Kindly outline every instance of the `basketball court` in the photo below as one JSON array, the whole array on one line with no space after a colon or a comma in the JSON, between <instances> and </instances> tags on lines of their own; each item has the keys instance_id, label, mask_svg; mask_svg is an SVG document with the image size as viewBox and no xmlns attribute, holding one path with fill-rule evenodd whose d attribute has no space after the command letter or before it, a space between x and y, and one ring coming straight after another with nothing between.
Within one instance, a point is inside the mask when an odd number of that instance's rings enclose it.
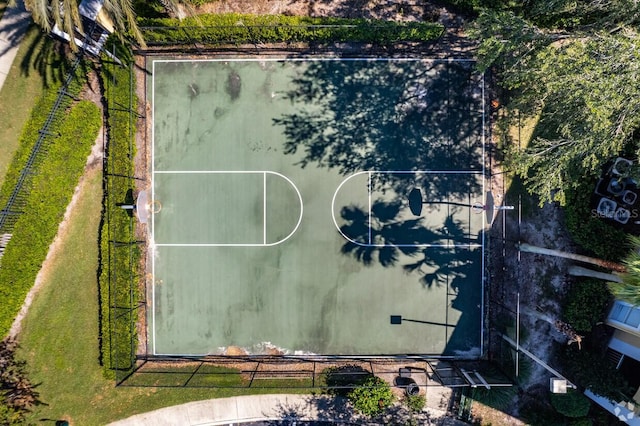
<instances>
[{"instance_id":1,"label":"basketball court","mask_svg":"<svg viewBox=\"0 0 640 426\"><path fill-rule=\"evenodd\" d=\"M239 347L252 354L270 353L275 348L287 354L366 355L422 354L473 357L481 354L483 335L484 232L494 212L485 188L484 111L484 80L470 61L330 59L299 60L271 59L224 59L209 60L149 59L148 94L152 115L152 143L151 176L145 202L148 211L147 230L149 236L148 319L149 352L156 355L201 355L225 353L229 347Z\"/></svg>"}]
</instances>

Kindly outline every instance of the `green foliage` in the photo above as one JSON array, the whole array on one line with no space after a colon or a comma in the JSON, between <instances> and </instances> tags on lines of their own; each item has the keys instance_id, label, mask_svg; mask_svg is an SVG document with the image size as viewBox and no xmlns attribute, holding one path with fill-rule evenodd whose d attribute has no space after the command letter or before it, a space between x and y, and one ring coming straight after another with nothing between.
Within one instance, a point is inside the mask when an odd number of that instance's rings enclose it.
<instances>
[{"instance_id":1,"label":"green foliage","mask_svg":"<svg viewBox=\"0 0 640 426\"><path fill-rule=\"evenodd\" d=\"M605 2L596 0L584 0L579 2L572 0L555 0L551 2L547 0L535 0L527 2L527 6L522 11L527 17L538 25L549 28L559 29L580 30L584 28L594 28L606 30L637 24L640 17L640 6L633 0L614 0Z\"/></svg>"},{"instance_id":2,"label":"green foliage","mask_svg":"<svg viewBox=\"0 0 640 426\"><path fill-rule=\"evenodd\" d=\"M558 413L550 404L546 398L527 398L520 410L521 417L527 424L532 425L557 426L566 426L566 417Z\"/></svg>"},{"instance_id":3,"label":"green foliage","mask_svg":"<svg viewBox=\"0 0 640 426\"><path fill-rule=\"evenodd\" d=\"M625 256L629 250L629 246L620 243L626 241L626 233L608 224L599 217L590 205L591 196L596 184L596 179L575 178L582 180L582 184L566 194L566 204L564 208L566 226L574 241L582 247L596 256L608 260L617 261Z\"/></svg>"},{"instance_id":4,"label":"green foliage","mask_svg":"<svg viewBox=\"0 0 640 426\"><path fill-rule=\"evenodd\" d=\"M513 386L502 386L498 387L492 387L490 390L483 387L477 387L472 389L471 398L493 408L503 411L510 407L513 403L514 398L517 393L517 388Z\"/></svg>"},{"instance_id":5,"label":"green foliage","mask_svg":"<svg viewBox=\"0 0 640 426\"><path fill-rule=\"evenodd\" d=\"M328 393L336 395L346 396L355 388L363 385L366 381L372 377L372 373L358 365L344 365L342 366L330 367L322 371L321 377L328 389Z\"/></svg>"},{"instance_id":6,"label":"green foliage","mask_svg":"<svg viewBox=\"0 0 640 426\"><path fill-rule=\"evenodd\" d=\"M0 342L0 424L23 424L25 416L34 406L40 403L39 399L39 395L35 388L27 378L25 369L26 363L16 358L17 343L11 339L6 339Z\"/></svg>"},{"instance_id":7,"label":"green foliage","mask_svg":"<svg viewBox=\"0 0 640 426\"><path fill-rule=\"evenodd\" d=\"M357 411L364 415L373 417L382 413L386 408L390 406L393 401L393 395L390 386L385 381L378 377L374 376L369 378L361 385L352 390L348 395L349 400Z\"/></svg>"},{"instance_id":8,"label":"green foliage","mask_svg":"<svg viewBox=\"0 0 640 426\"><path fill-rule=\"evenodd\" d=\"M634 32L626 31L571 36L541 30L526 19L509 11L492 11L481 14L472 33L482 39L479 51L481 69L495 64L499 71L500 84L510 93L507 109L520 112L523 117L539 117L533 140L526 146L511 146L507 153L507 166L521 176L529 192L538 196L541 203L556 201L564 205L567 194L578 189L583 180L599 175L602 164L623 150L631 140L634 130L640 126L640 116L634 112L640 108L640 90L633 75L640 70L640 41Z\"/></svg>"},{"instance_id":9,"label":"green foliage","mask_svg":"<svg viewBox=\"0 0 640 426\"><path fill-rule=\"evenodd\" d=\"M626 271L621 277L623 283L618 283L612 282L608 284L609 288L616 298L627 302L633 305L640 305L640 254L638 251L640 248L640 237L636 236L629 236L629 243L631 250L623 260L623 263L626 267Z\"/></svg>"},{"instance_id":10,"label":"green foliage","mask_svg":"<svg viewBox=\"0 0 640 426\"><path fill-rule=\"evenodd\" d=\"M188 2L189 3L194 6L201 6L208 3L212 3L217 1L219 0L187 0Z\"/></svg>"},{"instance_id":11,"label":"green foliage","mask_svg":"<svg viewBox=\"0 0 640 426\"><path fill-rule=\"evenodd\" d=\"M72 196L101 123L99 109L89 102L80 102L69 110L67 114L61 113L51 124L49 132L60 135L46 142L47 155L35 166L35 171L28 183L30 190L26 199L24 211L15 224L12 237L5 250L0 271L0 335L6 335L26 296L32 285L58 229L58 225ZM39 131L46 119L55 101L58 87L54 87L44 95L32 112L31 117L23 130L20 140L20 147L10 167L4 184L0 192L0 204L5 205L16 184L39 135ZM79 93L82 84L81 70L67 91L72 95Z\"/></svg>"},{"instance_id":12,"label":"green foliage","mask_svg":"<svg viewBox=\"0 0 640 426\"><path fill-rule=\"evenodd\" d=\"M328 18L316 18L300 16L221 14L211 14L185 18L181 20L166 18L153 18L140 20L140 24L146 43L150 45L165 44L191 44L195 41L210 45L230 43L241 44L249 43L302 42L354 42L391 43L401 41L429 41L439 38L443 31L442 25L435 23L413 22L402 23L390 21L373 21L362 19Z\"/></svg>"},{"instance_id":13,"label":"green foliage","mask_svg":"<svg viewBox=\"0 0 640 426\"><path fill-rule=\"evenodd\" d=\"M579 350L576 345L567 346L562 354L562 360L569 377L575 383L590 390L594 393L614 401L620 400L628 390L628 384L621 374L610 361L600 354L585 349Z\"/></svg>"},{"instance_id":14,"label":"green foliage","mask_svg":"<svg viewBox=\"0 0 640 426\"><path fill-rule=\"evenodd\" d=\"M566 296L566 304L564 308L562 317L565 322L571 325L578 334L585 334L590 332L596 323L602 321L606 314L608 305L612 298L608 288L602 280L592 279L580 279L573 284Z\"/></svg>"},{"instance_id":15,"label":"green foliage","mask_svg":"<svg viewBox=\"0 0 640 426\"><path fill-rule=\"evenodd\" d=\"M532 54L550 43L550 38L527 20L511 11L505 10L483 10L478 17L471 25L468 35L481 41L478 51L478 67L482 72L494 64L507 68L517 67L516 70L525 69L527 63L520 63L524 60L528 61Z\"/></svg>"},{"instance_id":16,"label":"green foliage","mask_svg":"<svg viewBox=\"0 0 640 426\"><path fill-rule=\"evenodd\" d=\"M108 175L106 179L103 212L103 223L100 235L100 257L101 261L99 277L100 298L101 360L107 376L114 379L116 370L126 374L132 367L136 353L137 335L136 325L138 320L136 308L142 290L138 289L140 250L135 243L135 220L116 204L126 201L134 187L134 170L136 118L129 110L136 112L137 100L132 89L136 83L131 68L112 65L100 74L106 89L108 146L105 162L105 171ZM123 50L117 54L122 59L130 56L130 52Z\"/></svg>"},{"instance_id":17,"label":"green foliage","mask_svg":"<svg viewBox=\"0 0 640 426\"><path fill-rule=\"evenodd\" d=\"M403 402L411 412L418 413L416 412L421 412L424 408L426 404L426 396L419 394L417 395L407 395L403 398Z\"/></svg>"},{"instance_id":18,"label":"green foliage","mask_svg":"<svg viewBox=\"0 0 640 426\"><path fill-rule=\"evenodd\" d=\"M588 414L591 404L589 399L585 395L578 391L571 389L565 394L550 394L551 403L557 411L567 417L576 418L584 417Z\"/></svg>"}]
</instances>

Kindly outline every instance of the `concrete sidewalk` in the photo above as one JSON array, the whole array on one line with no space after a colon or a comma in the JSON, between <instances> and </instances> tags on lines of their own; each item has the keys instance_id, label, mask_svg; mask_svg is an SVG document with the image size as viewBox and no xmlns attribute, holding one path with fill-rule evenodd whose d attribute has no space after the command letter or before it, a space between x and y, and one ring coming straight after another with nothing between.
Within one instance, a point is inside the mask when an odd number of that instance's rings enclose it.
<instances>
[{"instance_id":1,"label":"concrete sidewalk","mask_svg":"<svg viewBox=\"0 0 640 426\"><path fill-rule=\"evenodd\" d=\"M11 68L21 42L32 20L29 12L26 11L23 0L16 0L16 5L7 7L0 21L0 89L1 89Z\"/></svg>"},{"instance_id":2,"label":"concrete sidewalk","mask_svg":"<svg viewBox=\"0 0 640 426\"><path fill-rule=\"evenodd\" d=\"M171 425L192 426L217 425L252 421L289 419L294 420L317 420L347 422L345 418L347 413L340 410L322 408L329 402L326 397L315 397L311 395L277 394L268 394L215 399L193 402L164 408L130 417L110 424L114 426L167 426ZM336 399L335 406L342 406L342 402Z\"/></svg>"}]
</instances>

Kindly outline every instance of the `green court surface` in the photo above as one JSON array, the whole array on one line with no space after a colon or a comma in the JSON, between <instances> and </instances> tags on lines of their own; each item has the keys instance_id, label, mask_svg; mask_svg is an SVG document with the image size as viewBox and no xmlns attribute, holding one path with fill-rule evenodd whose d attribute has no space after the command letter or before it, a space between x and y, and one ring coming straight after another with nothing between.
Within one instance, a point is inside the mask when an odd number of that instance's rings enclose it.
<instances>
[{"instance_id":1,"label":"green court surface","mask_svg":"<svg viewBox=\"0 0 640 426\"><path fill-rule=\"evenodd\" d=\"M289 354L356 355L426 354L431 355L478 356L482 347L483 242L487 219L481 208L484 202L484 81L469 61L399 60L154 60L150 60L149 98L152 105L152 165L150 189L154 212L148 225L150 244L148 346L155 355L199 355L223 353L230 345L243 348L257 355L275 347Z\"/></svg>"}]
</instances>

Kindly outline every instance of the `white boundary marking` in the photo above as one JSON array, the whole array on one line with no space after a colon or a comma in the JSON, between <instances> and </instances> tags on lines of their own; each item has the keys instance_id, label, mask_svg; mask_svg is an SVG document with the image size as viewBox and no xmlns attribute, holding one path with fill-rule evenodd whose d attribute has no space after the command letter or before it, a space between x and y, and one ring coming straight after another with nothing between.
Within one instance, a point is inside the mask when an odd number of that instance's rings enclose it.
<instances>
[{"instance_id":1,"label":"white boundary marking","mask_svg":"<svg viewBox=\"0 0 640 426\"><path fill-rule=\"evenodd\" d=\"M150 213L151 219L150 237L151 257L151 269L152 317L151 321L152 325L152 350L153 354L157 354L156 347L156 324L155 275L155 264L156 250L154 244L155 226L153 209ZM152 86L151 101L152 105L151 112L152 117L151 128L151 199L150 204L155 200L155 186L154 182L155 168L155 93L155 60L152 63Z\"/></svg>"},{"instance_id":2,"label":"white boundary marking","mask_svg":"<svg viewBox=\"0 0 640 426\"><path fill-rule=\"evenodd\" d=\"M152 102L151 149L151 201L155 200L155 192L154 177L155 173L171 173L167 171L155 171L155 134L154 130L155 116L155 63L229 62L307 62L330 61L362 61L413 62L468 63L476 63L475 59L453 58L442 59L432 58L329 58L237 58L215 59L158 59L152 61L152 91L151 96ZM484 308L485 270L485 233L486 223L483 217L482 244L464 245L425 245L422 247L473 247L482 246L482 252L481 330L480 349L483 354L484 340ZM483 195L486 195L485 172L485 134L486 118L485 81L484 74L482 74L481 88L482 98L482 155ZM156 350L155 319L155 250L151 253L152 293L152 336L153 340L152 349L154 355L158 355ZM467 171L387 171L387 173L462 173L477 174L481 172ZM344 237L337 223L334 212L335 197L341 186L349 179L357 174L368 173L370 177L372 172L358 172L342 181L334 194L332 202L332 217L337 228ZM155 248L154 239L154 216L152 212L151 217L150 246ZM301 221L303 204L300 193L292 181L282 175L281 176L290 182L298 194L301 204L301 215L296 230ZM266 217L265 220L265 238L266 243ZM369 190L369 198L371 198L371 190ZM286 238L288 239L293 233Z\"/></svg>"},{"instance_id":3,"label":"white boundary marking","mask_svg":"<svg viewBox=\"0 0 640 426\"><path fill-rule=\"evenodd\" d=\"M267 173L264 173L263 176L263 245L267 245ZM299 191L298 194L300 196Z\"/></svg>"},{"instance_id":4,"label":"white boundary marking","mask_svg":"<svg viewBox=\"0 0 640 426\"><path fill-rule=\"evenodd\" d=\"M452 63L458 62L467 63L473 63L478 62L474 59L454 58L443 59L433 58L348 58L324 57L322 58L231 58L209 59L156 59L152 61L155 63L184 63L207 62L311 62L334 61L340 61L353 62L357 61L380 62L429 62Z\"/></svg>"},{"instance_id":5,"label":"white boundary marking","mask_svg":"<svg viewBox=\"0 0 640 426\"><path fill-rule=\"evenodd\" d=\"M372 192L371 187L373 174L463 174L478 175L483 173L483 171L465 170L422 170L412 171L392 170L390 171L362 171L351 174L341 181L334 193L331 205L331 213L334 225L343 238L348 241L357 245L367 247L385 247L389 245L385 244L372 244L372 236L371 223L369 223L368 239L369 243L363 243L354 240L341 231L335 212L335 206L337 195L345 183L356 176L368 174L368 213L370 219L372 214ZM394 247L461 247L472 248L483 247L483 244L473 243L460 244L442 243L436 244L426 243L424 244L393 244Z\"/></svg>"},{"instance_id":6,"label":"white boundary marking","mask_svg":"<svg viewBox=\"0 0 640 426\"><path fill-rule=\"evenodd\" d=\"M156 174L246 174L263 175L263 243L155 243L155 247L269 247L281 244L291 238L297 231L302 221L304 209L303 200L300 191L291 179L284 175L278 172L265 170L245 171L231 170L227 171L217 170L213 171L207 170L186 170L176 171L163 170L152 172ZM267 239L266 230L267 226L266 207L267 203L266 184L266 176L269 174L280 177L290 184L298 197L300 208L300 212L297 223L291 232L287 236L282 239L272 243L267 243Z\"/></svg>"},{"instance_id":7,"label":"white boundary marking","mask_svg":"<svg viewBox=\"0 0 640 426\"><path fill-rule=\"evenodd\" d=\"M486 222L486 213L483 217L481 258L481 284L480 323L480 349L481 357L484 353L484 331L485 325L484 321L485 287L485 282L486 278L485 273L485 241L487 224ZM482 145L482 171L483 181L482 179L483 194L486 204L486 150L485 146L486 140L485 134L486 130L486 113L485 106L486 102L485 95L485 85L484 72L481 77L481 95L482 117L481 139Z\"/></svg>"}]
</instances>

